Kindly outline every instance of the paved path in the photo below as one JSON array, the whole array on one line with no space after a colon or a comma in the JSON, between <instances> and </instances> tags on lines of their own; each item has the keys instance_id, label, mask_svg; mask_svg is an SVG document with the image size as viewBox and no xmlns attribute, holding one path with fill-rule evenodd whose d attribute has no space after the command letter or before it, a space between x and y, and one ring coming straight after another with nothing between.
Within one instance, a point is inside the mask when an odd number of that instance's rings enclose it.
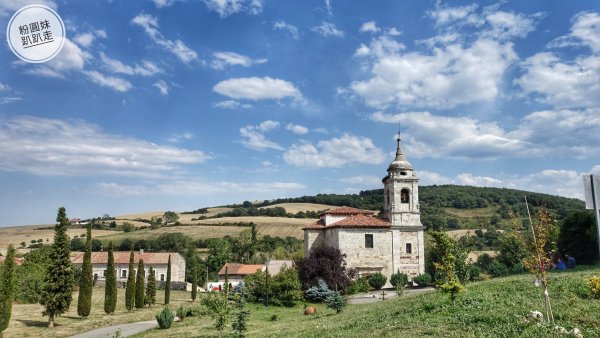
<instances>
[{"instance_id":1,"label":"paved path","mask_svg":"<svg viewBox=\"0 0 600 338\"><path fill-rule=\"evenodd\" d=\"M364 304L377 302L383 300L382 298L381 291L370 293L353 296L352 295L348 301L349 304ZM423 293L434 291L434 288L429 288L410 289L406 289L402 297L408 297ZM396 291L385 289L385 300L397 297Z\"/></svg>"},{"instance_id":2,"label":"paved path","mask_svg":"<svg viewBox=\"0 0 600 338\"><path fill-rule=\"evenodd\" d=\"M135 323L123 324L100 328L69 337L72 338L106 338L114 336L116 332L120 329L120 337L126 337L152 329L159 326L155 320L152 321L136 322Z\"/></svg>"}]
</instances>

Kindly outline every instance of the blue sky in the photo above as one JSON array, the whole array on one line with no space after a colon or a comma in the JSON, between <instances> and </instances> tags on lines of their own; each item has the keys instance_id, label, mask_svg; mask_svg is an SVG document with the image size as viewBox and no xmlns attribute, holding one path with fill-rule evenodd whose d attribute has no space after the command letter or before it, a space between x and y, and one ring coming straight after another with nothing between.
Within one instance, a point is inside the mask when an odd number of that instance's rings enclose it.
<instances>
[{"instance_id":1,"label":"blue sky","mask_svg":"<svg viewBox=\"0 0 600 338\"><path fill-rule=\"evenodd\" d=\"M40 1L4 0L0 4L0 27L5 27L13 13L25 4L42 3L55 9L65 22L68 39L58 57L44 64L30 64L19 61L4 42L0 52L0 167L0 226L54 222L57 208L65 205L69 216L82 218L162 210L182 211L228 203L323 193L351 193L378 187L395 150L395 135L400 124L404 150L424 184L459 184L516 188L582 198L582 174L600 172L600 2L596 1L437 1L272 1L268 0Z\"/></svg>"}]
</instances>

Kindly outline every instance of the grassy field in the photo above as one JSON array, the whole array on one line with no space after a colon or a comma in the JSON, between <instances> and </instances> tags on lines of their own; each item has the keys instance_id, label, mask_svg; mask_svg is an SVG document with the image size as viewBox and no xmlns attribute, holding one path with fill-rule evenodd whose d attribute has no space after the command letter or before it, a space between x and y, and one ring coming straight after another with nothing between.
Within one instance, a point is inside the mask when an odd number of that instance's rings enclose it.
<instances>
[{"instance_id":1,"label":"grassy field","mask_svg":"<svg viewBox=\"0 0 600 338\"><path fill-rule=\"evenodd\" d=\"M116 312L112 315L106 315L103 310L104 298L104 288L94 288L92 295L92 310L89 318L83 319L77 316L77 302L78 292L74 292L73 301L68 312L56 319L56 326L51 329L47 328L48 318L41 315L43 308L40 304L13 304L12 316L9 326L3 333L3 338L22 337L64 337L88 331L96 328L118 324L149 320L155 319L155 314L161 309L164 301L164 290L157 290L157 305L151 308L144 308L127 313L124 303L124 297L125 289L118 289L118 299ZM182 305L192 305L189 292L172 290L170 305L174 309Z\"/></svg>"},{"instance_id":2,"label":"grassy field","mask_svg":"<svg viewBox=\"0 0 600 338\"><path fill-rule=\"evenodd\" d=\"M541 289L534 286L530 275L520 275L468 284L466 292L460 295L454 306L448 296L439 292L434 292L413 297L397 298L372 304L350 305L339 315L321 305L317 305L318 316L304 316L301 304L293 308L265 307L254 304L249 305L250 311L247 336L252 337L537 337L559 337L551 326L539 325L526 319L530 310L544 311ZM579 328L585 337L600 337L600 300L587 298L585 280L590 276L600 274L600 267L552 274L550 292L556 324L569 330L575 327ZM212 327L212 321L209 317L188 318L168 330L152 330L135 337L213 337L219 333ZM272 315L277 315L277 321L271 321ZM226 333L232 333L231 327L227 327Z\"/></svg>"},{"instance_id":3,"label":"grassy field","mask_svg":"<svg viewBox=\"0 0 600 338\"><path fill-rule=\"evenodd\" d=\"M318 211L337 208L336 206L327 205L323 204L305 203L282 203L280 204L276 204L268 206L261 208L267 208L282 207L289 213L296 213L300 211Z\"/></svg>"}]
</instances>

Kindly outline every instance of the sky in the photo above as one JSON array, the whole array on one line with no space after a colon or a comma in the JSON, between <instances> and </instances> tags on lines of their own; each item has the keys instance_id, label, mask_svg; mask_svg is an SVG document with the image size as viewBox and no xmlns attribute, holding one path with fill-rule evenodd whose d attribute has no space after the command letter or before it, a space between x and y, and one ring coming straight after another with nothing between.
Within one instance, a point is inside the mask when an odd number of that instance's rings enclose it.
<instances>
[{"instance_id":1,"label":"sky","mask_svg":"<svg viewBox=\"0 0 600 338\"><path fill-rule=\"evenodd\" d=\"M383 187L381 181L395 153L397 131L401 131L402 147L420 179L420 185L451 184L514 188L583 199L582 174L600 173L600 1L356 1L322 0L290 1L260 0L44 1L2 0L0 4L0 27L6 28L11 17L20 7L37 2L55 9L65 23L67 40L59 54L48 62L36 64L21 61L9 49L4 32L0 56L0 226L54 223L57 209L63 205L72 219L166 210L183 211L231 203L326 193L351 193Z\"/></svg>"}]
</instances>

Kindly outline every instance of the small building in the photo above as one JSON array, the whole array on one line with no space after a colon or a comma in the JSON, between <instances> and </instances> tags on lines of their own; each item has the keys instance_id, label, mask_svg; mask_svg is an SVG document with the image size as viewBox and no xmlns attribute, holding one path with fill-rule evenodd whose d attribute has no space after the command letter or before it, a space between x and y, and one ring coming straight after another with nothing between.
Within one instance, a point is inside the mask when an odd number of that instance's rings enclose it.
<instances>
[{"instance_id":1,"label":"small building","mask_svg":"<svg viewBox=\"0 0 600 338\"><path fill-rule=\"evenodd\" d=\"M184 257L178 253L159 253L145 252L141 250L134 253L134 273L137 274L137 268L139 260L143 259L146 276L148 276L148 271L151 266L155 272L155 280L163 282L167 280L167 271L169 256L171 257L171 282L185 282L185 273L186 263ZM130 251L117 251L113 253L118 282L126 282L129 274L129 267ZM102 252L91 252L91 258L93 275L97 277L99 281L105 281L108 261L108 252L104 251ZM72 265L82 268L84 252L76 252L71 258Z\"/></svg>"},{"instance_id":2,"label":"small building","mask_svg":"<svg viewBox=\"0 0 600 338\"><path fill-rule=\"evenodd\" d=\"M19 266L23 264L24 262L24 258L15 257L14 259L15 265ZM0 264L4 263L5 259L6 261L6 256L0 256Z\"/></svg>"},{"instance_id":3,"label":"small building","mask_svg":"<svg viewBox=\"0 0 600 338\"><path fill-rule=\"evenodd\" d=\"M236 287L242 282L246 276L253 274L259 271L263 272L268 271L271 276L277 275L284 266L290 267L294 266L294 262L291 260L267 260L264 265L232 263L226 263L220 270L218 274L218 282L208 283L208 290L218 290L219 285L224 285L226 273L228 282L232 287Z\"/></svg>"}]
</instances>

